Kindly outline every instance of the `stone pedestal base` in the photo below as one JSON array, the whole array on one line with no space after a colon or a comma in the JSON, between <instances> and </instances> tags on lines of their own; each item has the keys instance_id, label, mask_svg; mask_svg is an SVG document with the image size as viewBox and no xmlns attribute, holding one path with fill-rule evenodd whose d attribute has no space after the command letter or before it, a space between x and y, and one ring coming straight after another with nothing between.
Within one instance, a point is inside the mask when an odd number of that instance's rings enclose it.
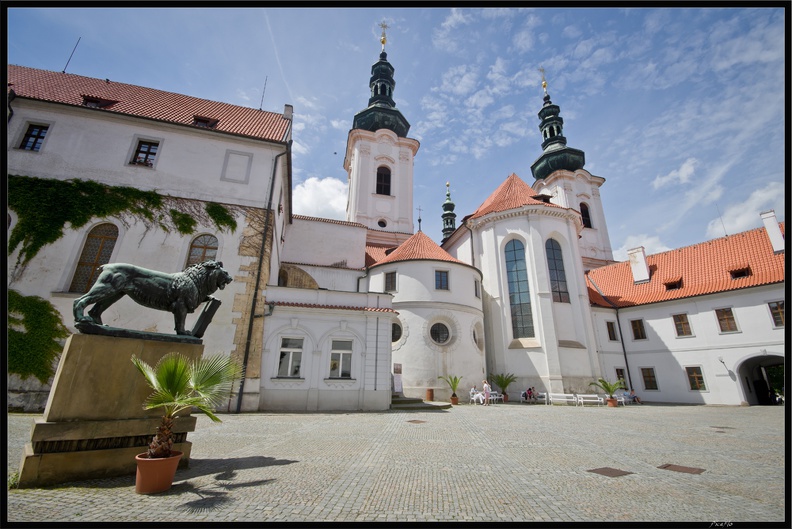
<instances>
[{"instance_id":1,"label":"stone pedestal base","mask_svg":"<svg viewBox=\"0 0 792 529\"><path fill-rule=\"evenodd\" d=\"M26 445L20 468L19 487L31 487L136 473L135 455L145 452L160 422L161 413L157 410L143 410L142 403L152 391L130 360L133 354L152 365L169 352L177 351L192 359L200 358L204 345L90 335L72 335L67 341L54 379L43 418L35 421L31 433L31 442ZM194 430L196 418L186 414L174 423L176 438L173 449L185 452L179 466L188 467L191 445L186 439L187 433Z\"/></svg>"}]
</instances>

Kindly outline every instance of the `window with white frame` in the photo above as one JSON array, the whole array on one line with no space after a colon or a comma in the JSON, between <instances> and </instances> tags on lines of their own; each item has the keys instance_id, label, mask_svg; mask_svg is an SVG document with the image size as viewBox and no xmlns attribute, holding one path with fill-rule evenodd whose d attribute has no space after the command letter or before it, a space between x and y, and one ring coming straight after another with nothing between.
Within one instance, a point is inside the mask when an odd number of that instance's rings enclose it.
<instances>
[{"instance_id":1,"label":"window with white frame","mask_svg":"<svg viewBox=\"0 0 792 529\"><path fill-rule=\"evenodd\" d=\"M608 335L610 341L618 341L617 327L615 321L607 321L606 323Z\"/></svg>"},{"instance_id":2,"label":"window with white frame","mask_svg":"<svg viewBox=\"0 0 792 529\"><path fill-rule=\"evenodd\" d=\"M725 333L738 332L739 330L733 313L732 308L723 308L714 310L716 315L721 333Z\"/></svg>"},{"instance_id":3,"label":"window with white frame","mask_svg":"<svg viewBox=\"0 0 792 529\"><path fill-rule=\"evenodd\" d=\"M352 350L353 341L349 340L332 340L332 347L330 355L330 369L329 378L351 378Z\"/></svg>"},{"instance_id":4,"label":"window with white frame","mask_svg":"<svg viewBox=\"0 0 792 529\"><path fill-rule=\"evenodd\" d=\"M521 241L515 239L508 242L505 247L504 252L508 284L513 338L531 338L535 336L532 317L532 310L524 246Z\"/></svg>"},{"instance_id":5,"label":"window with white frame","mask_svg":"<svg viewBox=\"0 0 792 529\"><path fill-rule=\"evenodd\" d=\"M303 345L303 338L298 338L282 337L278 370L278 377L285 377L300 378L300 373L301 361Z\"/></svg>"},{"instance_id":6,"label":"window with white frame","mask_svg":"<svg viewBox=\"0 0 792 529\"><path fill-rule=\"evenodd\" d=\"M435 273L435 290L449 290L449 272L444 270L436 270Z\"/></svg>"},{"instance_id":7,"label":"window with white frame","mask_svg":"<svg viewBox=\"0 0 792 529\"><path fill-rule=\"evenodd\" d=\"M689 366L685 368L688 380L690 390L701 391L705 391L706 387L704 381L702 370L700 366Z\"/></svg>"},{"instance_id":8,"label":"window with white frame","mask_svg":"<svg viewBox=\"0 0 792 529\"><path fill-rule=\"evenodd\" d=\"M384 287L385 292L392 292L396 291L396 272L387 272L385 275L385 289Z\"/></svg>"},{"instance_id":9,"label":"window with white frame","mask_svg":"<svg viewBox=\"0 0 792 529\"><path fill-rule=\"evenodd\" d=\"M683 337L692 336L692 332L688 317L686 313L672 315L673 320L677 337Z\"/></svg>"},{"instance_id":10,"label":"window with white frame","mask_svg":"<svg viewBox=\"0 0 792 529\"><path fill-rule=\"evenodd\" d=\"M643 319L639 319L630 321L634 340L643 340L647 339Z\"/></svg>"},{"instance_id":11,"label":"window with white frame","mask_svg":"<svg viewBox=\"0 0 792 529\"><path fill-rule=\"evenodd\" d=\"M197 237L192 241L188 257L185 268L209 260L215 260L217 255L218 245L218 239L214 236L209 234L205 234Z\"/></svg>"},{"instance_id":12,"label":"window with white frame","mask_svg":"<svg viewBox=\"0 0 792 529\"><path fill-rule=\"evenodd\" d=\"M158 153L159 146L159 142L147 140L138 140L137 145L133 153L129 165L136 165L148 167L153 167L155 161Z\"/></svg>"},{"instance_id":13,"label":"window with white frame","mask_svg":"<svg viewBox=\"0 0 792 529\"><path fill-rule=\"evenodd\" d=\"M49 128L49 125L37 124L29 124L20 144L19 149L37 152L40 150Z\"/></svg>"},{"instance_id":14,"label":"window with white frame","mask_svg":"<svg viewBox=\"0 0 792 529\"><path fill-rule=\"evenodd\" d=\"M773 322L773 326L776 328L781 328L785 327L785 304L784 300L781 300L768 303L768 307L770 311Z\"/></svg>"},{"instance_id":15,"label":"window with white frame","mask_svg":"<svg viewBox=\"0 0 792 529\"><path fill-rule=\"evenodd\" d=\"M641 372L644 388L646 390L657 390L658 388L657 381L654 368L648 367L646 368L641 368Z\"/></svg>"}]
</instances>

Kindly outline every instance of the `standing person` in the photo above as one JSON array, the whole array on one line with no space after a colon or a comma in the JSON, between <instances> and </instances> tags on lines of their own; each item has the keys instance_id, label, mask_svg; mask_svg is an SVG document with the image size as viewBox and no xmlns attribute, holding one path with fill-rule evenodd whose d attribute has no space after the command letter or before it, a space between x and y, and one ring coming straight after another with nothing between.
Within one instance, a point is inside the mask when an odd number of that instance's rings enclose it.
<instances>
[{"instance_id":1,"label":"standing person","mask_svg":"<svg viewBox=\"0 0 792 529\"><path fill-rule=\"evenodd\" d=\"M483 382L484 402L483 406L487 406L489 405L491 389L489 384L486 379Z\"/></svg>"}]
</instances>

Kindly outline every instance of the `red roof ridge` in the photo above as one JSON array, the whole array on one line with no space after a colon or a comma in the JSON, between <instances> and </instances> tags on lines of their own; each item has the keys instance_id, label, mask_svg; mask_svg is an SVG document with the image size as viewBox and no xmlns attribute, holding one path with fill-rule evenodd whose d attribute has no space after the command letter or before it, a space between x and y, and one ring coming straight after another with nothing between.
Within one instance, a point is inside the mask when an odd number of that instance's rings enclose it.
<instances>
[{"instance_id":1,"label":"red roof ridge","mask_svg":"<svg viewBox=\"0 0 792 529\"><path fill-rule=\"evenodd\" d=\"M565 209L561 206L533 198L543 194L533 190L527 183L514 173L511 173L485 200L476 211L463 219L478 218L484 216L490 213L499 212L517 208L528 205L539 205Z\"/></svg>"},{"instance_id":2,"label":"red roof ridge","mask_svg":"<svg viewBox=\"0 0 792 529\"><path fill-rule=\"evenodd\" d=\"M433 260L451 262L462 264L466 264L450 255L429 237L421 231L418 231L400 245L383 259L373 264L378 265L387 263L412 260Z\"/></svg>"},{"instance_id":3,"label":"red roof ridge","mask_svg":"<svg viewBox=\"0 0 792 529\"><path fill-rule=\"evenodd\" d=\"M322 309L345 310L367 311L376 312L387 312L396 313L395 309L389 308L359 306L326 305L322 304L295 302L276 301L272 302L275 306L283 306L305 308L318 308Z\"/></svg>"}]
</instances>

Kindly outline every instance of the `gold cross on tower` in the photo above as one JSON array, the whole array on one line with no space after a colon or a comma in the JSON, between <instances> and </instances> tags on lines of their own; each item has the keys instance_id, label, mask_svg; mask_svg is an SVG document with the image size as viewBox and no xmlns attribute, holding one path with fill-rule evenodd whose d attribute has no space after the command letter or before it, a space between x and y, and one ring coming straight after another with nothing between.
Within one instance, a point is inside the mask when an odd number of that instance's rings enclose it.
<instances>
[{"instance_id":1,"label":"gold cross on tower","mask_svg":"<svg viewBox=\"0 0 792 529\"><path fill-rule=\"evenodd\" d=\"M381 41L383 52L387 40L386 37L386 30L390 27L386 24L385 20L378 25L382 28L382 33L380 41Z\"/></svg>"},{"instance_id":2,"label":"gold cross on tower","mask_svg":"<svg viewBox=\"0 0 792 529\"><path fill-rule=\"evenodd\" d=\"M547 95L547 83L545 77L545 71L543 67L541 67L537 69L541 72L542 78L542 85L545 95Z\"/></svg>"}]
</instances>

